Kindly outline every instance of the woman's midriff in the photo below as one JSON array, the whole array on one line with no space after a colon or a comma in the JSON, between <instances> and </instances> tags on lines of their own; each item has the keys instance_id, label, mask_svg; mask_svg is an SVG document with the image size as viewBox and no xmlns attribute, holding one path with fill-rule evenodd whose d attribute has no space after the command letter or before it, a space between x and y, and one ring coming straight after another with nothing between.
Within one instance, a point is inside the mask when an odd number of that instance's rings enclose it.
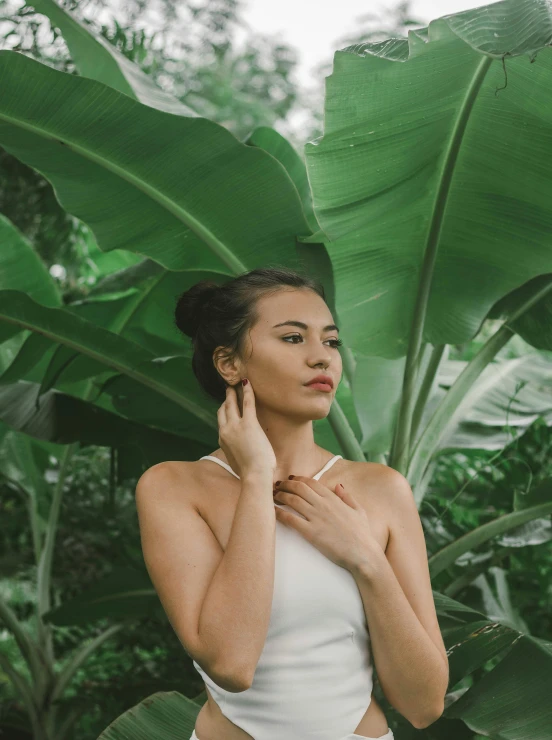
<instances>
[{"instance_id":1,"label":"woman's midriff","mask_svg":"<svg viewBox=\"0 0 552 740\"><path fill-rule=\"evenodd\" d=\"M200 460L192 464L201 468L201 485L196 489L203 493L195 502L198 510L213 532L224 552L226 550L240 490L240 482L219 466L212 462ZM337 461L320 479L323 484L333 489L337 482L342 482L347 490L351 491L357 500L365 505L370 518L372 532L385 552L387 545L389 533L383 509L376 501L366 496L366 484L361 485L355 481L355 467L356 463L342 459ZM249 734L230 721L223 713L205 685L208 699L201 708L196 719L195 730L198 740L255 740ZM387 732L388 724L383 712L373 696L368 707L359 723L350 732L372 738L378 738ZM211 454L220 459L225 459L220 449Z\"/></svg>"},{"instance_id":2,"label":"woman's midriff","mask_svg":"<svg viewBox=\"0 0 552 740\"><path fill-rule=\"evenodd\" d=\"M209 699L202 707L196 718L195 730L198 740L241 740L254 740L252 736L237 726L224 716L211 695L207 687L205 687ZM359 735L363 735L370 738L379 738L387 732L388 724L384 713L373 695L370 704L358 725L349 731Z\"/></svg>"},{"instance_id":3,"label":"woman's midriff","mask_svg":"<svg viewBox=\"0 0 552 740\"><path fill-rule=\"evenodd\" d=\"M218 705L214 700L207 687L205 687L207 692L208 700L202 707L196 719L195 730L198 740L227 740L254 740L252 736L237 726L223 715Z\"/></svg>"}]
</instances>

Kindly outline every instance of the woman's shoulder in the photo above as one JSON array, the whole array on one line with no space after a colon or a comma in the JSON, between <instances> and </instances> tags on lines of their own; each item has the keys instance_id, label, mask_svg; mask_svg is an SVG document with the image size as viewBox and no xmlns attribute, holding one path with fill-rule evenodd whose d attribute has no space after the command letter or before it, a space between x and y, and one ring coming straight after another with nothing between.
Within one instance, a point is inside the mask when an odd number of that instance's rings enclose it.
<instances>
[{"instance_id":1,"label":"woman's shoulder","mask_svg":"<svg viewBox=\"0 0 552 740\"><path fill-rule=\"evenodd\" d=\"M142 475L143 476L150 473L150 471L157 471L161 473L172 474L179 474L183 472L197 469L198 470L203 468L203 462L201 458L194 460L166 460L155 464L146 470ZM224 455L220 448L207 455L211 457L217 457L223 461L224 461Z\"/></svg>"},{"instance_id":2,"label":"woman's shoulder","mask_svg":"<svg viewBox=\"0 0 552 740\"><path fill-rule=\"evenodd\" d=\"M345 468L359 477L368 476L385 475L387 470L392 470L387 465L380 463L368 461L364 461L350 460L343 458L342 462Z\"/></svg>"},{"instance_id":3,"label":"woman's shoulder","mask_svg":"<svg viewBox=\"0 0 552 740\"><path fill-rule=\"evenodd\" d=\"M205 465L208 461L199 460L170 460L162 461L153 465L143 472L137 484L137 488L141 488L165 484L174 484L180 489L182 483L186 483L186 489L190 490L193 484L198 482L200 485L203 479L203 474L207 471ZM221 459L221 455L212 455L217 456Z\"/></svg>"}]
</instances>

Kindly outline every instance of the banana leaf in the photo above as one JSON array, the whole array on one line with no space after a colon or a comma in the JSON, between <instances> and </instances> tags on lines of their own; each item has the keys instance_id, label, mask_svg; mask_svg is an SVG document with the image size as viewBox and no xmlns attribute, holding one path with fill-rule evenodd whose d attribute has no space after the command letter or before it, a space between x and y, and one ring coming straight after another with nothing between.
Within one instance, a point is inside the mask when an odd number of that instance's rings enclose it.
<instances>
[{"instance_id":1,"label":"banana leaf","mask_svg":"<svg viewBox=\"0 0 552 740\"><path fill-rule=\"evenodd\" d=\"M440 18L402 38L353 45L335 52L332 74L326 78L324 134L304 147L314 209L333 268L337 313L345 329L345 339L365 361L358 371L362 374L373 358L380 358L360 393L355 392L355 405L368 419L380 409L376 394L369 393L373 385L392 404L385 417L386 426L369 432L379 450L395 434L391 465L407 473L412 484L417 485L445 430L448 413L423 441L414 466L407 465L413 452L410 425L428 344L437 355L445 345L468 343L497 304L511 312L515 303L507 298L518 291L539 298L524 317L534 328L523 337L550 351L550 332L536 333L552 312L552 249L549 236L552 226L552 185L545 166L552 129L552 106L548 103L552 66L550 3L533 0L508 0Z\"/></svg>"},{"instance_id":2,"label":"banana leaf","mask_svg":"<svg viewBox=\"0 0 552 740\"><path fill-rule=\"evenodd\" d=\"M52 184L62 207L91 227L102 252L120 248L143 255L172 270L211 270L228 277L270 262L300 267L295 235L311 233L296 189L282 165L264 150L240 143L227 129L208 119L177 116L149 107L97 81L60 72L16 52L0 51L0 75L3 93L0 103L0 144L14 156L43 174Z\"/></svg>"},{"instance_id":3,"label":"banana leaf","mask_svg":"<svg viewBox=\"0 0 552 740\"><path fill-rule=\"evenodd\" d=\"M53 0L34 0L31 4L37 11L47 16L55 27L60 29L76 66L82 76L98 80L143 103L157 109L181 116L194 117L198 115L195 111L156 85L153 80L105 39L100 35L93 33L91 29L75 18Z\"/></svg>"}]
</instances>

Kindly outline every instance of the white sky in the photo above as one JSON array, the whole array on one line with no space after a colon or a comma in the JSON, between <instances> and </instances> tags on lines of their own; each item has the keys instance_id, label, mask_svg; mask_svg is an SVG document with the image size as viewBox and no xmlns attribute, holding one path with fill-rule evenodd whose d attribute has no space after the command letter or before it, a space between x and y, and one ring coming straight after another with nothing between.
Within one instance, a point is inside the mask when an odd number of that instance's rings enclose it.
<instances>
[{"instance_id":1,"label":"white sky","mask_svg":"<svg viewBox=\"0 0 552 740\"><path fill-rule=\"evenodd\" d=\"M280 38L298 51L300 61L297 70L297 80L309 87L314 83L310 71L320 62L332 60L334 51L340 47L335 44L336 40L354 31L356 18L370 13L377 14L382 10L398 6L398 0L380 0L376 3L372 0L301 0L244 0L242 16L251 29ZM412 17L421 21L421 26L427 26L429 21L446 15L477 7L492 4L492 0L412 0L410 8Z\"/></svg>"}]
</instances>

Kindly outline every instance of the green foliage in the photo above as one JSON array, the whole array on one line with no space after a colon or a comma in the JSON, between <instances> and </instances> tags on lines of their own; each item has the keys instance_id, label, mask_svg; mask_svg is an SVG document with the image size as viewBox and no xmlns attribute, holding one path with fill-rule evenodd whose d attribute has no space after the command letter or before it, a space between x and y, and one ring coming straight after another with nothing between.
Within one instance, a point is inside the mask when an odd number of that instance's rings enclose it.
<instances>
[{"instance_id":1,"label":"green foliage","mask_svg":"<svg viewBox=\"0 0 552 740\"><path fill-rule=\"evenodd\" d=\"M136 0L128 1L116 11L102 0L79 2L72 1L59 3L94 33L101 36L160 85L203 116L223 125L241 140L257 127L283 123L300 101L300 91L293 77L297 62L297 51L273 39L259 37L250 33L239 46L235 39L238 28L242 27L241 5L234 0L219 0L201 5L163 0L158 14L141 28L147 4ZM84 297L96 281L97 273L91 266L95 244L89 238L89 228L64 210L56 198L52 186L41 173L27 166L0 147L0 209L32 243L47 266L60 265L63 269L56 275L66 303ZM0 15L6 18L3 48L15 50L57 69L72 74L78 73L63 37L44 15L37 13L33 7L10 0L0 0Z\"/></svg>"},{"instance_id":2,"label":"green foliage","mask_svg":"<svg viewBox=\"0 0 552 740\"><path fill-rule=\"evenodd\" d=\"M336 53L326 87L324 135L307 144L305 161L271 125L288 114L296 97L289 77L294 61L279 45L267 61L264 44L236 52L229 31L239 12L231 1L186 8L205 33L180 35L181 46L171 43L180 21L175 5L165 2L164 28L151 33L137 27L146 5L134 3L124 23L102 25L87 12L98 5L67 6L74 18L50 0L37 0L37 9L59 22L68 48L40 49L32 7L14 11L11 51L0 51L3 159L21 191L2 197L0 272L0 464L3 511L12 518L0 538L0 617L7 628L0 660L5 727L31 732L35 740L91 739L115 719L102 738L124 737L130 726L187 727L196 716L201 685L144 575L133 491L140 469L162 459L194 459L214 447L214 405L202 398L171 320L172 298L201 277L223 279L271 261L306 265L327 288L328 304L345 328L344 378L329 415L314 427L318 442L352 460L379 459L409 477L424 524L437 613L449 654L451 678L444 716L425 734L435 740L476 732L521 740L528 705L534 740L548 739L550 674L550 544L552 285L550 274L548 180L542 174L541 132L552 125L546 98L551 72L543 4L522 0L525 23L512 0L440 19L404 38L377 41L374 33ZM500 99L495 93L508 55L513 81ZM413 729L384 706L406 740ZM524 179L504 176L518 169L519 149L524 153ZM414 25L403 2L398 17L404 28ZM504 121L498 139L488 121ZM542 97L536 122L532 100ZM36 226L44 207L46 231ZM31 218L18 201L35 206ZM44 247L42 263L32 240Z\"/></svg>"}]
</instances>

